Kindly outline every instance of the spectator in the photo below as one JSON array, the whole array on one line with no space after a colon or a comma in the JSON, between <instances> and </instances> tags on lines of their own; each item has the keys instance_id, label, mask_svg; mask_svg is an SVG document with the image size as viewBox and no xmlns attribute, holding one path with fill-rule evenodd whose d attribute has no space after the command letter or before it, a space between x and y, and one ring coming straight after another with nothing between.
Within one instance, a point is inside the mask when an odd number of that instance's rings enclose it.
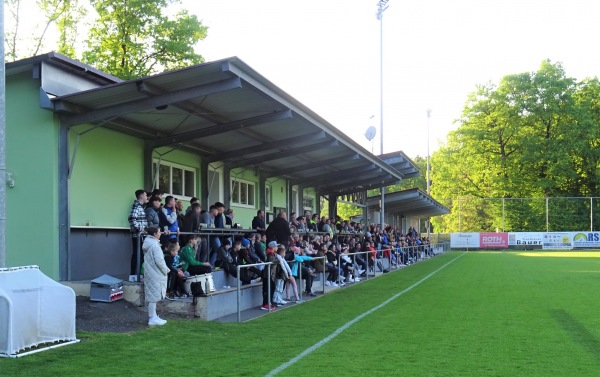
<instances>
[{"instance_id":1,"label":"spectator","mask_svg":"<svg viewBox=\"0 0 600 377\"><path fill-rule=\"evenodd\" d=\"M257 211L257 216L253 217L252 224L251 228L256 230L261 235L265 234L266 227L265 226L264 215L264 211L260 210Z\"/></svg>"},{"instance_id":2,"label":"spectator","mask_svg":"<svg viewBox=\"0 0 600 377\"><path fill-rule=\"evenodd\" d=\"M368 258L365 254L355 254L354 257L354 261L359 267L358 271L358 276L362 277L366 277L366 272L368 268L366 260L364 260ZM361 243L356 241L355 246L355 247L353 251L355 253L360 253L362 250Z\"/></svg>"},{"instance_id":3,"label":"spectator","mask_svg":"<svg viewBox=\"0 0 600 377\"><path fill-rule=\"evenodd\" d=\"M315 274L313 269L311 269L303 264L305 262L311 261L314 259L312 257L304 255L303 250L299 247L294 247L293 249L294 253L293 257L295 262L291 267L292 274L295 278L299 279L299 271L302 270L302 278L305 282L305 288L304 293L310 296L316 296L312 291L312 285ZM299 299L297 302L301 302Z\"/></svg>"},{"instance_id":4,"label":"spectator","mask_svg":"<svg viewBox=\"0 0 600 377\"><path fill-rule=\"evenodd\" d=\"M137 269L143 264L144 258L143 253L140 252L140 266L137 265L138 245L141 246L138 239L138 233L145 231L148 225L146 214L144 210L144 206L147 202L148 199L145 190L140 189L135 191L136 201L135 199L130 211L128 219L130 226L130 233L132 241L132 252L130 270L130 274L133 275L137 273Z\"/></svg>"},{"instance_id":5,"label":"spectator","mask_svg":"<svg viewBox=\"0 0 600 377\"><path fill-rule=\"evenodd\" d=\"M286 282L290 282L294 279L291 275L291 270L287 262L284 257L286 252L286 249L284 245L278 245L277 250L276 256L278 261L278 267L276 275L277 275L275 292L273 297L273 301L277 307L289 303L283 299L283 295L285 284Z\"/></svg>"},{"instance_id":6,"label":"spectator","mask_svg":"<svg viewBox=\"0 0 600 377\"><path fill-rule=\"evenodd\" d=\"M205 274L213 272L212 271L211 265L207 262L198 261L196 258L196 249L198 237L197 235L191 235L188 240L188 242L184 248L181 251L182 270L189 273L189 275L200 275Z\"/></svg>"},{"instance_id":7,"label":"spectator","mask_svg":"<svg viewBox=\"0 0 600 377\"><path fill-rule=\"evenodd\" d=\"M237 255L237 265L245 265L254 264L250 256L246 247L241 247L242 244L249 245L249 240L244 238L241 242L237 241L234 244L234 249L237 248L235 251ZM250 267L240 269L240 279L244 285L249 284L252 280L256 279L262 275L261 271L255 265Z\"/></svg>"},{"instance_id":8,"label":"spectator","mask_svg":"<svg viewBox=\"0 0 600 377\"><path fill-rule=\"evenodd\" d=\"M271 222L267 228L266 233L268 242L275 241L279 244L283 245L287 247L291 233L289 224L287 220L287 216L285 211L281 211L278 215L276 219Z\"/></svg>"},{"instance_id":9,"label":"spectator","mask_svg":"<svg viewBox=\"0 0 600 377\"><path fill-rule=\"evenodd\" d=\"M177 215L178 225L181 227L183 223L185 215L183 209L183 204L180 200L176 199L175 200L175 208Z\"/></svg>"},{"instance_id":10,"label":"spectator","mask_svg":"<svg viewBox=\"0 0 600 377\"><path fill-rule=\"evenodd\" d=\"M302 233L307 231L306 217L302 216L300 216L299 218L298 216L298 221L297 230Z\"/></svg>"},{"instance_id":11,"label":"spectator","mask_svg":"<svg viewBox=\"0 0 600 377\"><path fill-rule=\"evenodd\" d=\"M172 196L167 196L165 199L165 204L162 209L163 214L165 215L166 223L160 225L164 228L164 227L171 233L163 237L163 241L168 241L164 244L166 244L171 241L176 241L179 232L179 228L177 219L177 215L175 198Z\"/></svg>"},{"instance_id":12,"label":"spectator","mask_svg":"<svg viewBox=\"0 0 600 377\"><path fill-rule=\"evenodd\" d=\"M162 191L158 189L154 189L152 192L151 196L155 196L160 198L161 202L162 200L163 193Z\"/></svg>"},{"instance_id":13,"label":"spectator","mask_svg":"<svg viewBox=\"0 0 600 377\"><path fill-rule=\"evenodd\" d=\"M313 214L312 217L307 225L309 231L312 231L317 232L318 230L318 226L317 222L318 218L318 214Z\"/></svg>"},{"instance_id":14,"label":"spectator","mask_svg":"<svg viewBox=\"0 0 600 377\"><path fill-rule=\"evenodd\" d=\"M162 212L160 209L161 203L160 197L152 196L149 201L145 208L146 217L148 226L160 227L161 220L160 219Z\"/></svg>"},{"instance_id":15,"label":"spectator","mask_svg":"<svg viewBox=\"0 0 600 377\"><path fill-rule=\"evenodd\" d=\"M200 216L201 208L200 204L196 202L190 206L191 210L187 212L181 225L181 230L184 232L191 232L195 233L199 232L200 228ZM182 238L188 238L187 236Z\"/></svg>"},{"instance_id":16,"label":"spectator","mask_svg":"<svg viewBox=\"0 0 600 377\"><path fill-rule=\"evenodd\" d=\"M234 277L236 277L235 266L235 261L234 257L231 252L231 244L229 240L225 240L222 245L217 251L217 258L216 265L221 268L229 274Z\"/></svg>"},{"instance_id":17,"label":"spectator","mask_svg":"<svg viewBox=\"0 0 600 377\"><path fill-rule=\"evenodd\" d=\"M266 257L266 235L262 235L258 233L255 234L254 249L255 253L258 257L260 261L265 262L267 258Z\"/></svg>"},{"instance_id":18,"label":"spectator","mask_svg":"<svg viewBox=\"0 0 600 377\"><path fill-rule=\"evenodd\" d=\"M216 236L209 236L210 242L202 240L203 242L202 247L203 251L201 260L205 261L209 261L214 268L217 257L217 250L221 247L221 243L220 239ZM214 220L218 214L218 208L214 205L209 206L209 211L205 212L202 216L202 223L206 224L209 229L215 226Z\"/></svg>"},{"instance_id":19,"label":"spectator","mask_svg":"<svg viewBox=\"0 0 600 377\"><path fill-rule=\"evenodd\" d=\"M183 263L181 261L179 254L180 245L176 243L172 243L167 246L167 253L164 257L166 265L170 270L168 274L166 299L173 299L180 296L184 291L184 280L186 276L189 276L189 273L183 271L182 267Z\"/></svg>"},{"instance_id":20,"label":"spectator","mask_svg":"<svg viewBox=\"0 0 600 377\"><path fill-rule=\"evenodd\" d=\"M167 276L169 269L165 262L159 240L161 233L160 228L150 227L147 230L149 235L144 241L142 248L145 255L144 274L144 287L145 299L148 304L148 312L149 320L148 325L151 326L165 325L167 321L162 319L157 315L156 310L157 302L161 300L166 296L167 280Z\"/></svg>"},{"instance_id":21,"label":"spectator","mask_svg":"<svg viewBox=\"0 0 600 377\"><path fill-rule=\"evenodd\" d=\"M201 204L199 203L199 199L195 197L192 197L190 200L190 206L187 207L185 215L186 215L193 210L192 205L195 203Z\"/></svg>"},{"instance_id":22,"label":"spectator","mask_svg":"<svg viewBox=\"0 0 600 377\"><path fill-rule=\"evenodd\" d=\"M297 215L295 212L291 212L289 221L290 227L292 227L298 230L299 224L297 217Z\"/></svg>"},{"instance_id":23,"label":"spectator","mask_svg":"<svg viewBox=\"0 0 600 377\"><path fill-rule=\"evenodd\" d=\"M274 310L275 308L274 304L269 305L269 300L272 304L276 285L277 263L277 259L275 253L277 246L276 242L272 242L266 250L266 261L272 263L262 270L262 285L263 305L261 306L261 310Z\"/></svg>"},{"instance_id":24,"label":"spectator","mask_svg":"<svg viewBox=\"0 0 600 377\"><path fill-rule=\"evenodd\" d=\"M224 228L226 223L225 220L225 213L224 215L225 208L224 204L220 202L216 202L215 204L216 210L217 208L217 213L214 219L214 224L215 228Z\"/></svg>"}]
</instances>

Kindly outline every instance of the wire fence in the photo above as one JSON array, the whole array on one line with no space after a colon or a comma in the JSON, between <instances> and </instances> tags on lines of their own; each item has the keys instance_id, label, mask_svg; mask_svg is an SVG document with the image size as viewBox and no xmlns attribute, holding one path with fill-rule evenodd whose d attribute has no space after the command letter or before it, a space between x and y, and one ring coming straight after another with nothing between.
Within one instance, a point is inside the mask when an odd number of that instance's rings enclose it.
<instances>
[{"instance_id":1,"label":"wire fence","mask_svg":"<svg viewBox=\"0 0 600 377\"><path fill-rule=\"evenodd\" d=\"M456 232L481 232L510 231L519 232L523 231L538 232L596 230L600 229L600 197L543 197L539 198L462 198L438 200L451 210L450 214L432 219L432 223L436 231L445 233Z\"/></svg>"}]
</instances>

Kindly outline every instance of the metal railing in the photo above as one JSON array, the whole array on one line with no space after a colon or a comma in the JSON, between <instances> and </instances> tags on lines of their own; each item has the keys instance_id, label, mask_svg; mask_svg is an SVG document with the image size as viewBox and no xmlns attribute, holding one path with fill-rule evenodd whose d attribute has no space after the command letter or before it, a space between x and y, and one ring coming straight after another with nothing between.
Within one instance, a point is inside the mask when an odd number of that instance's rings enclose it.
<instances>
[{"instance_id":1,"label":"metal railing","mask_svg":"<svg viewBox=\"0 0 600 377\"><path fill-rule=\"evenodd\" d=\"M237 295L236 299L237 305L237 318L238 322L241 322L241 310L240 306L241 288L241 283L240 274L242 268L247 268L261 266L269 266L275 263L273 262L263 262L262 263L246 264L242 265L238 264L236 267L237 287ZM267 280L268 312L271 312L271 276L271 268L267 268ZM261 281L262 285L264 283Z\"/></svg>"}]
</instances>

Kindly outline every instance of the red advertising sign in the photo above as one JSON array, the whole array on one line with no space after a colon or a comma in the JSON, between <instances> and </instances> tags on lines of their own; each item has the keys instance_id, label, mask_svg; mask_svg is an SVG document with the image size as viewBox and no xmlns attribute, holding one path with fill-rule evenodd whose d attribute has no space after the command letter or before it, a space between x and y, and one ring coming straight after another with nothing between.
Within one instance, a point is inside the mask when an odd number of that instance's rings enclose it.
<instances>
[{"instance_id":1,"label":"red advertising sign","mask_svg":"<svg viewBox=\"0 0 600 377\"><path fill-rule=\"evenodd\" d=\"M488 232L490 233L479 233L480 239L480 248L486 249L493 248L508 248L508 232L496 233Z\"/></svg>"}]
</instances>

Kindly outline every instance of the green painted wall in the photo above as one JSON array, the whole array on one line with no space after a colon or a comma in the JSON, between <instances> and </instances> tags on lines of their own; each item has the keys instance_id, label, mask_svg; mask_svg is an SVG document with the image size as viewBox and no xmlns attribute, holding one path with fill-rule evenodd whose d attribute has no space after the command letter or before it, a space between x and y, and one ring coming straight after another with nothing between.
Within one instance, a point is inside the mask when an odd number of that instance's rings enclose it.
<instances>
[{"instance_id":1,"label":"green painted wall","mask_svg":"<svg viewBox=\"0 0 600 377\"><path fill-rule=\"evenodd\" d=\"M39 265L43 272L56 280L59 274L57 189L58 175L58 121L52 112L40 109L38 95L40 87L40 81L31 78L31 71L18 75L7 77L6 86L6 163L8 171L14 174L15 186L7 189L6 254L7 266Z\"/></svg>"},{"instance_id":2,"label":"green painted wall","mask_svg":"<svg viewBox=\"0 0 600 377\"><path fill-rule=\"evenodd\" d=\"M102 128L98 128L80 136L74 165L70 181L70 214L71 226L129 227L127 218L134 199L134 191L143 187L143 142L133 137ZM70 145L73 152L78 134L90 128L84 125L73 128L70 135Z\"/></svg>"}]
</instances>

